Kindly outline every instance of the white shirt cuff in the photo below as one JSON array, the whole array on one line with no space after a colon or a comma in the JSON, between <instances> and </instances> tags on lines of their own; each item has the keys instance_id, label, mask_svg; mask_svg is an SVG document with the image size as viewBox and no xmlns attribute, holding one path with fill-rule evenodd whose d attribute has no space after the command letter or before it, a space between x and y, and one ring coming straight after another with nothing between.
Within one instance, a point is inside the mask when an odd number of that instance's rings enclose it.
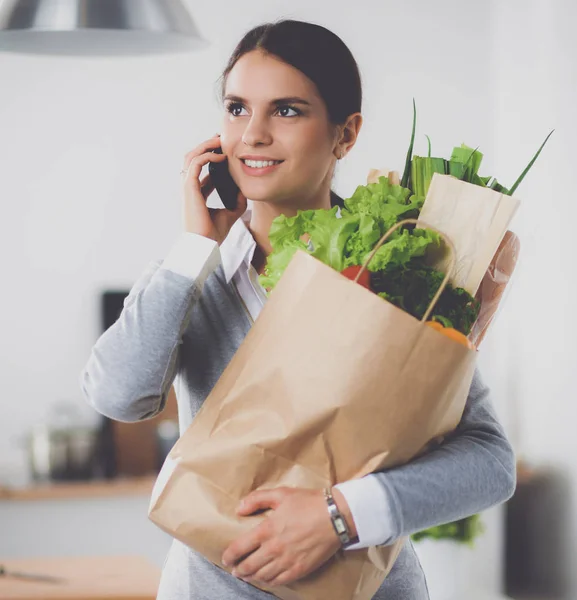
<instances>
[{"instance_id":1,"label":"white shirt cuff","mask_svg":"<svg viewBox=\"0 0 577 600\"><path fill-rule=\"evenodd\" d=\"M172 247L162 263L161 267L193 280L201 290L208 276L217 268L221 261L220 248L216 241L197 234L185 232L181 234Z\"/></svg>"},{"instance_id":2,"label":"white shirt cuff","mask_svg":"<svg viewBox=\"0 0 577 600\"><path fill-rule=\"evenodd\" d=\"M340 490L349 506L357 531L359 542L346 548L348 550L361 549L384 544L389 540L392 534L392 516L386 492L380 484L374 475L370 474L364 477L336 484L334 487Z\"/></svg>"}]
</instances>

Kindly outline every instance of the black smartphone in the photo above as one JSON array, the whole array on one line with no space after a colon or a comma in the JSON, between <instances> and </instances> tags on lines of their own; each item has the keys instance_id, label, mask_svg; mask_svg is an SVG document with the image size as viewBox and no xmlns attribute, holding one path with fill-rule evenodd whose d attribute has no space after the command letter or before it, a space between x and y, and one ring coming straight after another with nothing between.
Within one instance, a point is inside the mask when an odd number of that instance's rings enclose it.
<instances>
[{"instance_id":1,"label":"black smartphone","mask_svg":"<svg viewBox=\"0 0 577 600\"><path fill-rule=\"evenodd\" d=\"M225 207L229 210L237 209L239 189L229 172L228 165L228 160L217 163L209 162L209 174L217 192ZM218 154L223 154L222 148L218 148L212 151Z\"/></svg>"}]
</instances>

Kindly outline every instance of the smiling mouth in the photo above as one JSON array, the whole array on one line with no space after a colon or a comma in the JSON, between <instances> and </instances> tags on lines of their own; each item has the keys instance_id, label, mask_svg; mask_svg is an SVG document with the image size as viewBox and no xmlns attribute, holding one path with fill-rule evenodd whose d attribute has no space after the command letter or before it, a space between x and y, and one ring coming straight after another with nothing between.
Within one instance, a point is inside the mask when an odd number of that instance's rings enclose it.
<instances>
[{"instance_id":1,"label":"smiling mouth","mask_svg":"<svg viewBox=\"0 0 577 600\"><path fill-rule=\"evenodd\" d=\"M264 168L280 164L285 161L280 160L276 161L273 160L269 161L263 161L244 159L240 160L247 166L251 168Z\"/></svg>"}]
</instances>

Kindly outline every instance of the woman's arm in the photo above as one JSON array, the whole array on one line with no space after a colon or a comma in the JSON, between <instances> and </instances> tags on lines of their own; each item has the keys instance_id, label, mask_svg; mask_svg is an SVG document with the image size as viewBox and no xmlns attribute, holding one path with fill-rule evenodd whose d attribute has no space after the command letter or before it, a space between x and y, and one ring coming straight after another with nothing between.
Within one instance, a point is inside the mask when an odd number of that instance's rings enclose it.
<instances>
[{"instance_id":1,"label":"woman's arm","mask_svg":"<svg viewBox=\"0 0 577 600\"><path fill-rule=\"evenodd\" d=\"M463 415L457 429L447 436L440 446L405 465L372 473L360 479L339 484L335 487L341 491L348 505L359 536L359 543L349 549L389 544L400 538L437 525L454 521L477 513L508 500L513 494L516 484L516 463L514 451L497 417L491 400L489 388L483 383L478 369L476 369Z\"/></svg>"},{"instance_id":2,"label":"woman's arm","mask_svg":"<svg viewBox=\"0 0 577 600\"><path fill-rule=\"evenodd\" d=\"M152 417L163 409L177 370L181 340L190 320L191 311L199 298L205 281L220 262L220 252L217 242L196 234L183 233L164 260L152 262L131 289L119 318L97 341L81 374L80 382L85 398L99 412L118 421L136 421Z\"/></svg>"}]
</instances>

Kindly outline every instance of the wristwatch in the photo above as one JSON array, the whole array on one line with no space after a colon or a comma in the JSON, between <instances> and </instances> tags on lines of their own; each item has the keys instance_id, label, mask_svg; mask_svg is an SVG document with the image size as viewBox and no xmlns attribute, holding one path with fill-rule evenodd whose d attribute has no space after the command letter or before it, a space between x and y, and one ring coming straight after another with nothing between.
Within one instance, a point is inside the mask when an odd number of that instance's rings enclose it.
<instances>
[{"instance_id":1,"label":"wristwatch","mask_svg":"<svg viewBox=\"0 0 577 600\"><path fill-rule=\"evenodd\" d=\"M351 537L349 529L344 518L340 512L335 502L330 488L324 488L324 495L327 502L329 515L333 526L341 542L342 547L346 548L356 543L359 541L358 537Z\"/></svg>"}]
</instances>

